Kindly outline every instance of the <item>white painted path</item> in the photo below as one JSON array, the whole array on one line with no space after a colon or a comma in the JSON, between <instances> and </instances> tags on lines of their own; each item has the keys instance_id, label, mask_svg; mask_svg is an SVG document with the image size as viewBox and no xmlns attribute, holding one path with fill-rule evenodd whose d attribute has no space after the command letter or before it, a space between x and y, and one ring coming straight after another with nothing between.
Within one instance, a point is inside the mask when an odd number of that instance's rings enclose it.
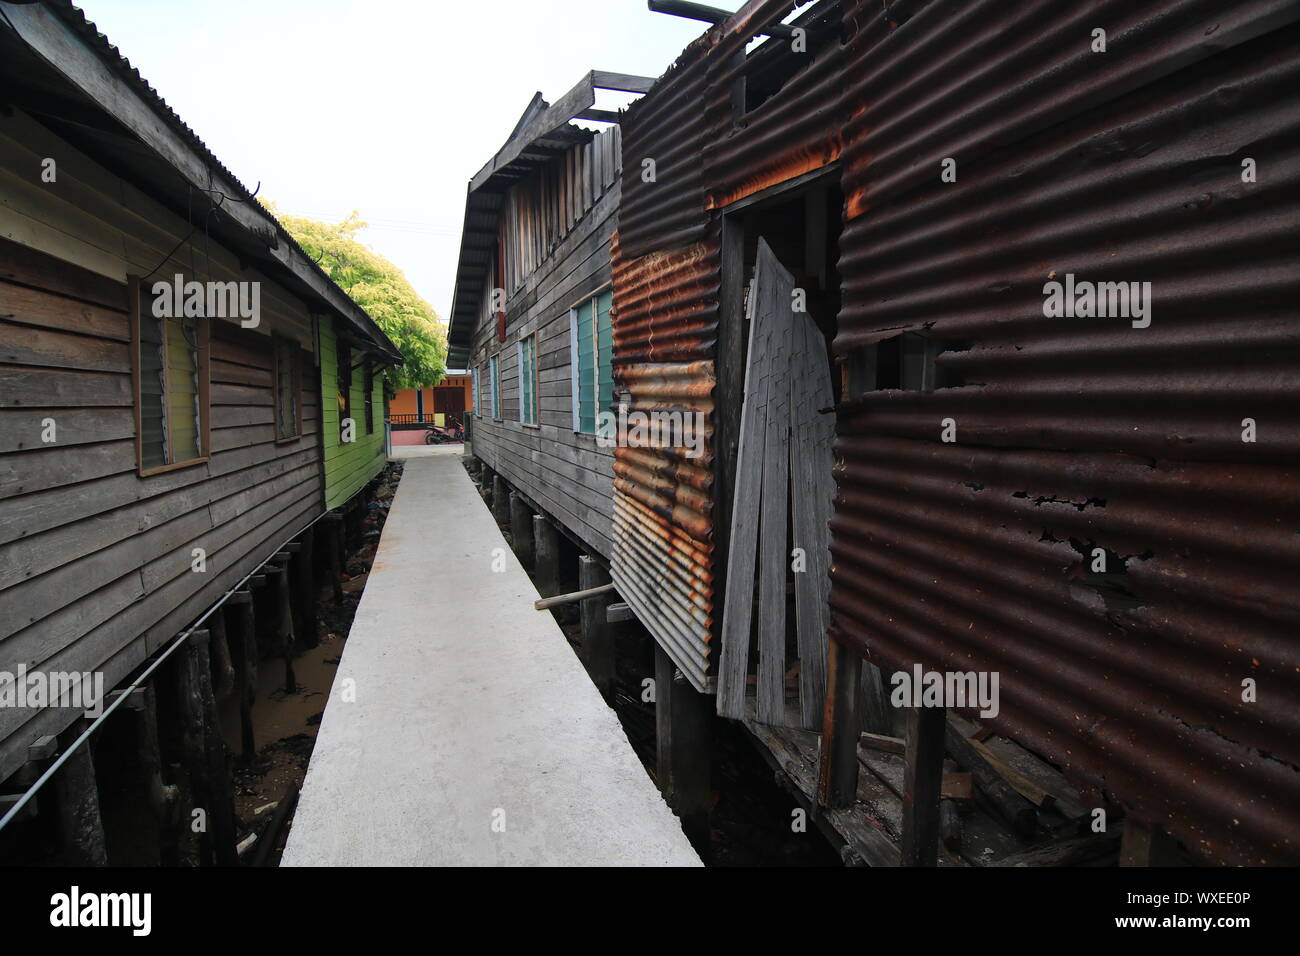
<instances>
[{"instance_id":1,"label":"white painted path","mask_svg":"<svg viewBox=\"0 0 1300 956\"><path fill-rule=\"evenodd\" d=\"M698 857L633 751L613 711L605 704L549 613L532 610L538 594L499 531L462 466L457 452L409 458L398 489L320 727L282 865L701 865ZM506 571L493 574L490 565L496 548L504 549ZM355 703L340 696L349 679L355 682ZM504 832L494 832L493 821L504 821Z\"/></svg>"}]
</instances>

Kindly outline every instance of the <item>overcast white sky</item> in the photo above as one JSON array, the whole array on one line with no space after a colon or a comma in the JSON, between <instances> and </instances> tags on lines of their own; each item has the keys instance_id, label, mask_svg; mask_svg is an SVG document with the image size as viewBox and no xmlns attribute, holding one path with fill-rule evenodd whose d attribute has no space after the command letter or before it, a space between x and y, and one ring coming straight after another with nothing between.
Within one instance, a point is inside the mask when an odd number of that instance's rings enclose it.
<instances>
[{"instance_id":1,"label":"overcast white sky","mask_svg":"<svg viewBox=\"0 0 1300 956\"><path fill-rule=\"evenodd\" d=\"M214 153L250 190L256 186L284 212L337 221L355 207L372 226L361 238L399 266L445 321L450 309L467 181L499 149L535 91L554 102L590 68L657 77L707 25L649 12L642 0L91 0L78 0L79 5ZM609 93L595 105L615 109L623 103Z\"/></svg>"}]
</instances>

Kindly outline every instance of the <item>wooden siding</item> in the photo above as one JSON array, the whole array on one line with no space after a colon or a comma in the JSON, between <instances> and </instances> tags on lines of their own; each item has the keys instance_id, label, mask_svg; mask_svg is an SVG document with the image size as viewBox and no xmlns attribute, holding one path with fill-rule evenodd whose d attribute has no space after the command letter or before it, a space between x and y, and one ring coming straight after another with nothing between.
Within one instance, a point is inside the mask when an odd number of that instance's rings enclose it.
<instances>
[{"instance_id":1,"label":"wooden siding","mask_svg":"<svg viewBox=\"0 0 1300 956\"><path fill-rule=\"evenodd\" d=\"M0 247L0 456L0 670L104 671L106 688L112 688L322 508L318 458L319 410L310 352L299 350L304 435L277 445L274 430L270 338L223 321L212 321L211 351L212 453L208 462L141 479L136 473L126 286L63 264L39 276L41 255L5 242ZM39 735L58 732L79 715L75 710L0 709L0 780L23 764L27 745ZM191 571L192 548L206 550L207 572ZM41 442L42 419L54 418L58 441Z\"/></svg>"},{"instance_id":2,"label":"wooden siding","mask_svg":"<svg viewBox=\"0 0 1300 956\"><path fill-rule=\"evenodd\" d=\"M325 500L327 509L333 509L345 503L385 466L383 374L376 369L373 384L373 432L367 434L365 426L363 352L353 351L352 362L355 367L349 396L350 414L355 423L354 442L343 444L340 439L337 393L337 338L333 321L323 318L320 323L320 392L324 400L322 410L324 427Z\"/></svg>"},{"instance_id":3,"label":"wooden siding","mask_svg":"<svg viewBox=\"0 0 1300 956\"><path fill-rule=\"evenodd\" d=\"M478 369L481 390L491 388L486 359L497 354L501 387L501 421L490 418L490 401L478 403L485 417L475 416L473 453L600 555L610 557L614 450L597 447L594 436L573 431L569 308L610 282L610 244L616 224L619 193L618 179L612 172L606 185L603 169L592 185L575 188L574 195L595 194L586 209L507 300L507 338L498 342L494 317L481 313L476 328L470 365ZM539 408L540 428L520 424L518 340L538 331ZM591 173L581 162L565 166L580 177ZM598 139L614 139L616 132L605 132Z\"/></svg>"}]
</instances>

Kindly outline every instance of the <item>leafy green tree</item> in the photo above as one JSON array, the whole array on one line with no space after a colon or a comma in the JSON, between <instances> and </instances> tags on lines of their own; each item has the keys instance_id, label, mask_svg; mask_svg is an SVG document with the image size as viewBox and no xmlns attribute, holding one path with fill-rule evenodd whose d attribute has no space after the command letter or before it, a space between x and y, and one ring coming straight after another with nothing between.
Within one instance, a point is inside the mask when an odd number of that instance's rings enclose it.
<instances>
[{"instance_id":1,"label":"leafy green tree","mask_svg":"<svg viewBox=\"0 0 1300 956\"><path fill-rule=\"evenodd\" d=\"M446 374L447 336L446 328L431 305L421 298L399 268L361 243L355 236L366 225L355 210L341 223L330 224L306 218L278 214L272 202L266 202L267 207L301 246L342 289L368 313L402 353L406 361L388 374L392 389L418 388L439 383Z\"/></svg>"}]
</instances>

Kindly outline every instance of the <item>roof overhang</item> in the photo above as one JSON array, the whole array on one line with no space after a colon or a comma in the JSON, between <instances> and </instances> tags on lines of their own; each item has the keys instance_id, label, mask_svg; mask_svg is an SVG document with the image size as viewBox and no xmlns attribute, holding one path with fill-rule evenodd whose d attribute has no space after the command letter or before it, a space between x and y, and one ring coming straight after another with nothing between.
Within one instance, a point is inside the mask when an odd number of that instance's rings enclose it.
<instances>
[{"instance_id":1,"label":"roof overhang","mask_svg":"<svg viewBox=\"0 0 1300 956\"><path fill-rule=\"evenodd\" d=\"M595 109L595 91L599 89L638 93L647 92L655 81L650 78L592 70L552 106L537 92L500 150L471 179L468 188L452 308L448 325L448 364L462 366L468 364L475 324L483 303L484 288L496 253L498 216L506 191L514 184L575 145L589 141L595 134L570 122L576 119L614 123L620 114Z\"/></svg>"},{"instance_id":2,"label":"roof overhang","mask_svg":"<svg viewBox=\"0 0 1300 956\"><path fill-rule=\"evenodd\" d=\"M209 235L246 261L272 276L319 311L337 317L386 363L401 364L403 356L369 315L340 289L279 223L221 163L106 38L67 0L49 0L42 4L4 5L5 19L0 21L0 102L30 112L110 170L190 221L206 222Z\"/></svg>"}]
</instances>

